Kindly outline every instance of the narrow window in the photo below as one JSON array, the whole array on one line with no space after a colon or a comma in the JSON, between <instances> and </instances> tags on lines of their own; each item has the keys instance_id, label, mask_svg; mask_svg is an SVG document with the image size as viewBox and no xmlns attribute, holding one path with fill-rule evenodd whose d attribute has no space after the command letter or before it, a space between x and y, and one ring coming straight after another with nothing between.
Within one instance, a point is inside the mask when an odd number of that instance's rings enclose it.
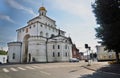
<instances>
[{"instance_id":1,"label":"narrow window","mask_svg":"<svg viewBox=\"0 0 120 78\"><path fill-rule=\"evenodd\" d=\"M26 33L28 33L28 28L26 28Z\"/></svg>"},{"instance_id":2,"label":"narrow window","mask_svg":"<svg viewBox=\"0 0 120 78\"><path fill-rule=\"evenodd\" d=\"M55 49L55 45L53 45L53 49Z\"/></svg>"},{"instance_id":3,"label":"narrow window","mask_svg":"<svg viewBox=\"0 0 120 78\"><path fill-rule=\"evenodd\" d=\"M13 57L11 58L15 59L15 53L13 53Z\"/></svg>"},{"instance_id":4,"label":"narrow window","mask_svg":"<svg viewBox=\"0 0 120 78\"><path fill-rule=\"evenodd\" d=\"M43 36L43 32L41 30L40 35L41 36Z\"/></svg>"},{"instance_id":5,"label":"narrow window","mask_svg":"<svg viewBox=\"0 0 120 78\"><path fill-rule=\"evenodd\" d=\"M35 26L36 25L32 26L35 27Z\"/></svg>"},{"instance_id":6,"label":"narrow window","mask_svg":"<svg viewBox=\"0 0 120 78\"><path fill-rule=\"evenodd\" d=\"M28 28L31 29L31 26Z\"/></svg>"},{"instance_id":7,"label":"narrow window","mask_svg":"<svg viewBox=\"0 0 120 78\"><path fill-rule=\"evenodd\" d=\"M67 45L65 45L65 49L67 49Z\"/></svg>"},{"instance_id":8,"label":"narrow window","mask_svg":"<svg viewBox=\"0 0 120 78\"><path fill-rule=\"evenodd\" d=\"M46 33L46 37L48 38L48 33Z\"/></svg>"},{"instance_id":9,"label":"narrow window","mask_svg":"<svg viewBox=\"0 0 120 78\"><path fill-rule=\"evenodd\" d=\"M67 51L65 54L66 58L67 56Z\"/></svg>"},{"instance_id":10,"label":"narrow window","mask_svg":"<svg viewBox=\"0 0 120 78\"><path fill-rule=\"evenodd\" d=\"M60 49L60 45L58 45L58 49Z\"/></svg>"},{"instance_id":11,"label":"narrow window","mask_svg":"<svg viewBox=\"0 0 120 78\"><path fill-rule=\"evenodd\" d=\"M53 57L55 57L55 53L53 51Z\"/></svg>"},{"instance_id":12,"label":"narrow window","mask_svg":"<svg viewBox=\"0 0 120 78\"><path fill-rule=\"evenodd\" d=\"M58 52L58 57L60 57L60 52Z\"/></svg>"},{"instance_id":13,"label":"narrow window","mask_svg":"<svg viewBox=\"0 0 120 78\"><path fill-rule=\"evenodd\" d=\"M42 25L41 26L42 28Z\"/></svg>"}]
</instances>

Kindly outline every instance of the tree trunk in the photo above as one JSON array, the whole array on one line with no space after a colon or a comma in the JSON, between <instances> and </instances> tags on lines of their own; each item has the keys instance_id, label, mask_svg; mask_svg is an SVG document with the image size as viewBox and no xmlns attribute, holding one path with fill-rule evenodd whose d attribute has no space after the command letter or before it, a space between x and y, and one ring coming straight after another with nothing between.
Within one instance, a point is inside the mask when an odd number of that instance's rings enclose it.
<instances>
[{"instance_id":1,"label":"tree trunk","mask_svg":"<svg viewBox=\"0 0 120 78\"><path fill-rule=\"evenodd\" d=\"M116 62L119 63L119 52L116 52Z\"/></svg>"}]
</instances>

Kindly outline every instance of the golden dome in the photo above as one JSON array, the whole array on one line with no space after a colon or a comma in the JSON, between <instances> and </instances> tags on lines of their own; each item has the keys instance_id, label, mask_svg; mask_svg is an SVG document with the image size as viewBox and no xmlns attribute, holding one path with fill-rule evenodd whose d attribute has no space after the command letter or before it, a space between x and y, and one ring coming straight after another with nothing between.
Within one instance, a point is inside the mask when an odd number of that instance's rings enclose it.
<instances>
[{"instance_id":1,"label":"golden dome","mask_svg":"<svg viewBox=\"0 0 120 78\"><path fill-rule=\"evenodd\" d=\"M43 10L46 11L45 7L40 7L39 10Z\"/></svg>"}]
</instances>

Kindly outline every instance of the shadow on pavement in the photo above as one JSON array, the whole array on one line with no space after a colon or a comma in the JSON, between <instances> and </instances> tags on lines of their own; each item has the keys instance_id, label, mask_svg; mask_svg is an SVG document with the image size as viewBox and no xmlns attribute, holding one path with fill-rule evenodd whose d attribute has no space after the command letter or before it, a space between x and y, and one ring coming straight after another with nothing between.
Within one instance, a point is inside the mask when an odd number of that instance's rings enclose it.
<instances>
[{"instance_id":1,"label":"shadow on pavement","mask_svg":"<svg viewBox=\"0 0 120 78\"><path fill-rule=\"evenodd\" d=\"M104 67L102 67L98 69L95 71L95 70L91 68L92 69L88 68L88 69L96 72L93 72L95 73L83 75L77 78L120 78L120 64L114 64L112 65L108 65Z\"/></svg>"}]
</instances>

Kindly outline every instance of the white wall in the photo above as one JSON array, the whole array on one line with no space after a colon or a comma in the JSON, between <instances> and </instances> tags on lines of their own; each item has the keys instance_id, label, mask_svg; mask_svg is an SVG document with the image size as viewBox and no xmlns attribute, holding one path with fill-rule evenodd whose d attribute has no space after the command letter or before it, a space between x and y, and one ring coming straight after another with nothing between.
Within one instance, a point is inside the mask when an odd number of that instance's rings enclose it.
<instances>
[{"instance_id":1,"label":"white wall","mask_svg":"<svg viewBox=\"0 0 120 78\"><path fill-rule=\"evenodd\" d=\"M0 55L0 62L3 63L7 63L7 55Z\"/></svg>"},{"instance_id":2,"label":"white wall","mask_svg":"<svg viewBox=\"0 0 120 78\"><path fill-rule=\"evenodd\" d=\"M9 46L8 51L8 61L12 63L16 63L21 62L21 51L22 43L18 42L10 42L12 43L8 43L8 48ZM13 60L13 52L15 54L15 58Z\"/></svg>"},{"instance_id":3,"label":"white wall","mask_svg":"<svg viewBox=\"0 0 120 78\"><path fill-rule=\"evenodd\" d=\"M46 62L46 43L45 45L46 40L45 42L46 39L39 37L31 37L29 38L28 49L28 55L30 52L31 56L31 63L32 62L34 61L32 59L35 58L35 61L38 62Z\"/></svg>"},{"instance_id":4,"label":"white wall","mask_svg":"<svg viewBox=\"0 0 120 78\"><path fill-rule=\"evenodd\" d=\"M43 36L46 37L46 33L50 34L49 35L50 38L51 36L51 34L57 35L59 31L56 27L55 22L54 22L48 18L43 16L40 17L42 18L37 18L31 21L32 23L27 25L27 26L22 28L18 30L17 31L17 41L21 41L22 42L25 35L28 34L31 36L38 36L36 35L40 36L40 32L42 31L43 32ZM28 32L26 32L26 30L28 27ZM62 33L62 30L61 33L63 35L66 33Z\"/></svg>"}]
</instances>

